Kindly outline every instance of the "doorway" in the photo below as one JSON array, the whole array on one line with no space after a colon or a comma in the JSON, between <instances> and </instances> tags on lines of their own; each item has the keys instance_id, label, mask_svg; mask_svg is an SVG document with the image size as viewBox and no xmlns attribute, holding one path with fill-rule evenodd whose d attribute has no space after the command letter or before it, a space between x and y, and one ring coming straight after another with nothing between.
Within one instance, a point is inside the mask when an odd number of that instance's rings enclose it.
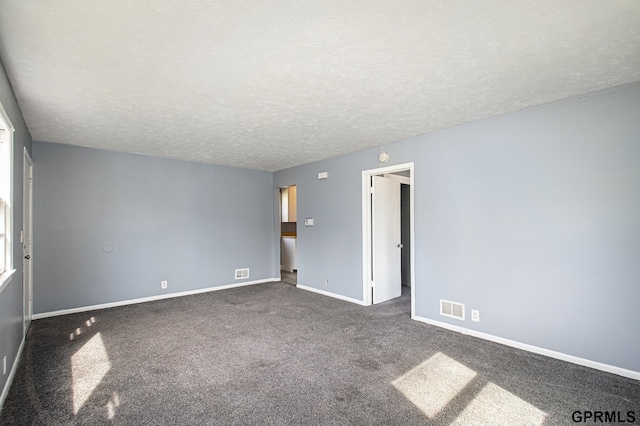
<instances>
[{"instance_id":1,"label":"doorway","mask_svg":"<svg viewBox=\"0 0 640 426\"><path fill-rule=\"evenodd\" d=\"M414 163L407 163L398 165L363 171L362 176L363 245L363 300L366 305L376 304L401 296L404 286L411 298L411 318L415 315L415 276L413 243L414 237Z\"/></svg>"},{"instance_id":2,"label":"doorway","mask_svg":"<svg viewBox=\"0 0 640 426\"><path fill-rule=\"evenodd\" d=\"M290 284L297 285L297 185L288 186L280 188L280 272L282 281Z\"/></svg>"},{"instance_id":3,"label":"doorway","mask_svg":"<svg viewBox=\"0 0 640 426\"><path fill-rule=\"evenodd\" d=\"M33 162L27 150L24 148L23 185L23 232L21 237L23 248L23 302L24 306L23 315L23 331L25 335L27 331L32 317L33 282L32 273L33 275L32 260L33 251L32 248L33 241L32 236L32 226L33 222L32 217L33 207L32 209L33 193Z\"/></svg>"}]
</instances>

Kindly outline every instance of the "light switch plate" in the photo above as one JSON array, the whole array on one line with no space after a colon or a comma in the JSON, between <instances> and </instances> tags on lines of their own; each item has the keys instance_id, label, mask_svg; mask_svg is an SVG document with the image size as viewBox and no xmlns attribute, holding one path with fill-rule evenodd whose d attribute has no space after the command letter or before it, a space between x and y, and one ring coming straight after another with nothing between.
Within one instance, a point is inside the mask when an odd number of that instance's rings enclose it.
<instances>
[{"instance_id":1,"label":"light switch plate","mask_svg":"<svg viewBox=\"0 0 640 426\"><path fill-rule=\"evenodd\" d=\"M308 227L312 227L314 225L313 218L308 218L310 217L306 218L305 219L305 226Z\"/></svg>"}]
</instances>

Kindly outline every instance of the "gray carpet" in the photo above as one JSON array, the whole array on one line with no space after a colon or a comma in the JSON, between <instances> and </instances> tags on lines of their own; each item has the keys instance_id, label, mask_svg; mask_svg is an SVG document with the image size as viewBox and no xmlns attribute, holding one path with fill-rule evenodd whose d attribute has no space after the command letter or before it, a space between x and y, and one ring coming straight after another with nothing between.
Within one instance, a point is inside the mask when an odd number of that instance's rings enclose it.
<instances>
[{"instance_id":1,"label":"gray carpet","mask_svg":"<svg viewBox=\"0 0 640 426\"><path fill-rule=\"evenodd\" d=\"M411 320L408 295L380 305L364 307L304 291L283 283L272 283L33 321L19 368L2 412L0 423L26 425L89 424L174 425L218 424L249 425L296 425L529 424L572 424L572 414L577 410L633 412L640 422L640 382L616 376L454 333Z\"/></svg>"}]
</instances>

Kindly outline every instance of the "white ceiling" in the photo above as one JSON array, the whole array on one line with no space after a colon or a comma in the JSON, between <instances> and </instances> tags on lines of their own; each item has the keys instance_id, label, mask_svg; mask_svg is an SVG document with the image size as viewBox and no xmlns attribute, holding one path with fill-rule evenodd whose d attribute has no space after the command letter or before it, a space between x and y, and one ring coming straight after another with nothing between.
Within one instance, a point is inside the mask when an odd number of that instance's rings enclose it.
<instances>
[{"instance_id":1,"label":"white ceiling","mask_svg":"<svg viewBox=\"0 0 640 426\"><path fill-rule=\"evenodd\" d=\"M640 0L535 0L511 2L500 0L299 1L295 0L235 1L157 0L3 0L0 9L0 53L33 139L218 164L273 171L548 102L640 80Z\"/></svg>"}]
</instances>

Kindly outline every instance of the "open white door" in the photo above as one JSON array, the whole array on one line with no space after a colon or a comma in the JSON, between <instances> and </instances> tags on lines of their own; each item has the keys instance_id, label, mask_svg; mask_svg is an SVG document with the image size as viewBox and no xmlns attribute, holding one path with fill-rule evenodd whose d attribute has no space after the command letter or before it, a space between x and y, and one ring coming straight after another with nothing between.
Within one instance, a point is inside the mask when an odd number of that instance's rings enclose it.
<instances>
[{"instance_id":1,"label":"open white door","mask_svg":"<svg viewBox=\"0 0 640 426\"><path fill-rule=\"evenodd\" d=\"M23 233L22 237L23 251L23 290L24 312L23 316L24 324L24 334L27 331L32 317L32 253L32 227L33 173L33 161L25 149L24 154L23 206Z\"/></svg>"},{"instance_id":2,"label":"open white door","mask_svg":"<svg viewBox=\"0 0 640 426\"><path fill-rule=\"evenodd\" d=\"M380 303L401 296L401 205L400 200L401 194L400 181L380 176L372 176L372 259L373 281L373 304Z\"/></svg>"}]
</instances>

